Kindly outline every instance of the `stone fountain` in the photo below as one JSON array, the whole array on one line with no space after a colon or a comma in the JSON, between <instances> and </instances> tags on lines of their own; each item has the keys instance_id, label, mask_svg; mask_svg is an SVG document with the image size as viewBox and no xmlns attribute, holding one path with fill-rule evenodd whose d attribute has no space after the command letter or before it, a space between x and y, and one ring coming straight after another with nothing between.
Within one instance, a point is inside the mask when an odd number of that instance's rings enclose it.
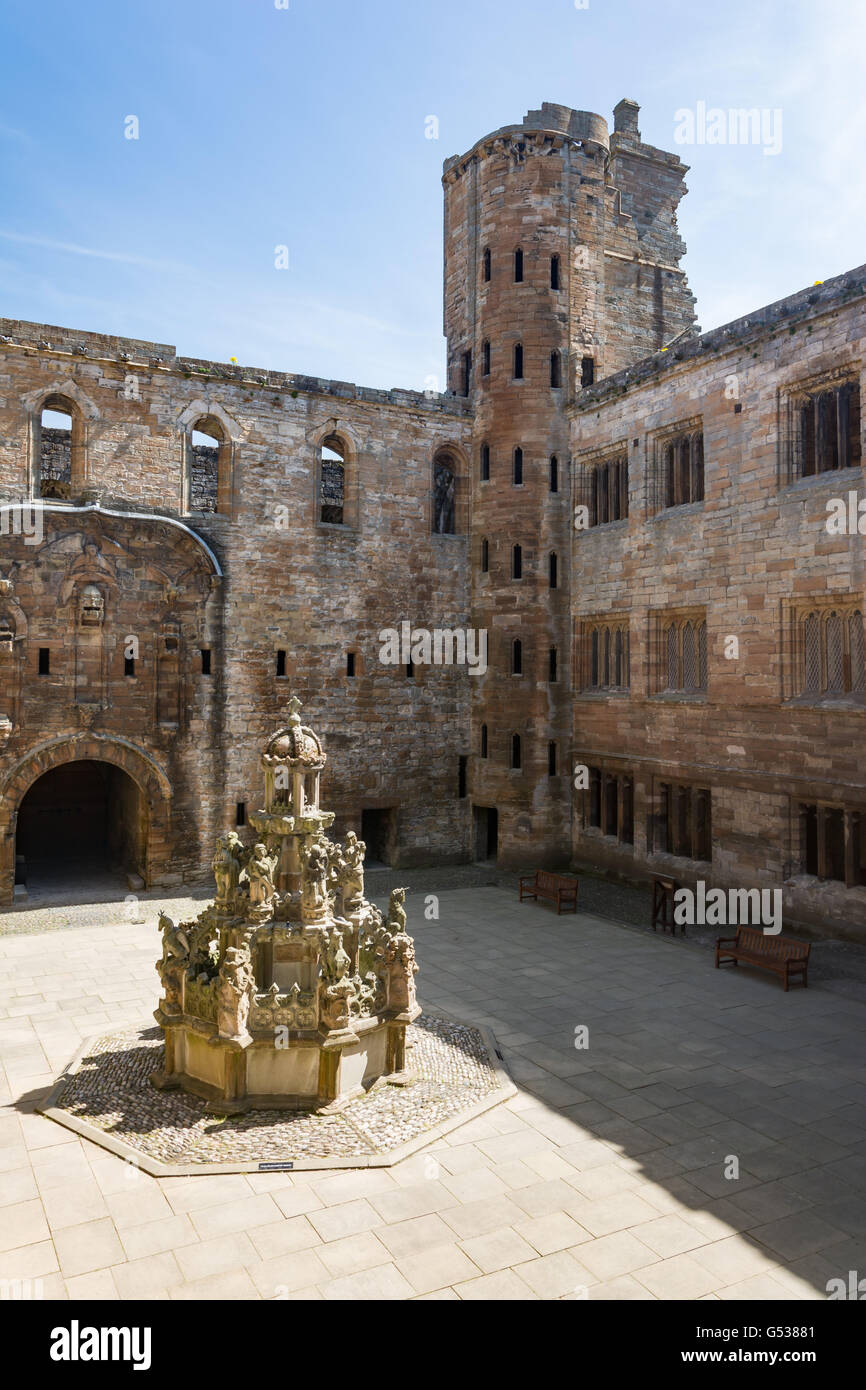
<instances>
[{"instance_id":1,"label":"stone fountain","mask_svg":"<svg viewBox=\"0 0 866 1390\"><path fill-rule=\"evenodd\" d=\"M406 929L405 889L392 890L387 920L364 896L364 845L350 830L342 847L325 835L335 816L320 809L320 776L326 760L318 735L300 722L300 701L292 697L288 725L270 738L261 757L265 786L264 808L249 818L258 838L247 848L234 831L219 839L213 861L217 898L193 921L177 924L161 913L163 949L157 968L165 992L154 1015L165 1036L165 1067L151 1078L157 1088L180 1087L208 1101L208 1108L222 1114L265 1108L326 1110L340 1107L378 1083L406 1081L405 1027L418 1017L414 944Z\"/></svg>"}]
</instances>

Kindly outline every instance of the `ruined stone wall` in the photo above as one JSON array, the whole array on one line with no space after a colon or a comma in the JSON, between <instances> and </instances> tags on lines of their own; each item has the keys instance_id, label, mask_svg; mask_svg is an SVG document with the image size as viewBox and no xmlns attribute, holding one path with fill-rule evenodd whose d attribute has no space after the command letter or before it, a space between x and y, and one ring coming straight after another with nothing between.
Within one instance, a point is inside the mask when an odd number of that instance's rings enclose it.
<instances>
[{"instance_id":1,"label":"ruined stone wall","mask_svg":"<svg viewBox=\"0 0 866 1390\"><path fill-rule=\"evenodd\" d=\"M574 858L629 874L666 870L685 883L703 877L724 886L781 886L784 881L786 912L793 919L849 931L866 926L866 889L802 878L796 805L822 800L854 808L866 805L862 751L865 709L861 699L819 700L809 704L790 697L791 646L787 624L791 600L851 600L863 607L865 573L862 535L827 534L827 500L863 492L862 467L788 480L786 402L796 386L847 377L866 387L864 372L866 272L861 268L614 376L578 398L571 423L577 499L581 472L616 444L629 458L629 519L573 532L571 611L576 628L590 617L626 613L631 631L631 686L627 694L575 691L573 710L573 761L635 777L635 831L633 848L586 825L587 793L575 792ZM653 612L698 608L707 612L708 683L705 696L676 697L654 694ZM678 781L712 789L712 869L651 850L652 783ZM704 434L705 500L669 508L658 505L659 438L680 421L697 421ZM725 658L726 641L738 639L738 659Z\"/></svg>"},{"instance_id":2,"label":"ruined stone wall","mask_svg":"<svg viewBox=\"0 0 866 1390\"><path fill-rule=\"evenodd\" d=\"M465 404L409 392L370 391L340 383L178 359L170 347L0 320L0 500L13 505L38 492L38 420L46 397L67 402L82 442L70 489L72 504L101 503L99 513L45 509L43 544L32 547L23 536L0 536L0 572L12 573L14 601L27 634L14 642L21 671L8 740L0 753L0 777L9 777L48 738L84 738L74 693L77 632L71 598L58 599L67 572L90 538L117 569L117 591L105 594L108 674L104 706L87 727L87 738L123 738L153 761L170 786L168 859L185 878L208 869L214 833L233 825L238 801L255 810L262 792L258 754L264 738L282 720L289 695L296 690L323 732L329 757L324 794L346 822L359 828L364 806L394 807L397 862L462 859L469 853L467 811L458 798L457 748L467 720L465 682L457 668L417 668L416 679L379 663L379 631L408 619L414 626L463 626L467 618L467 537L432 534L431 496L433 455L446 444L459 472L468 430ZM181 727L169 738L160 719L158 644L170 606L163 593L184 567L159 555L174 543L175 530L142 514L180 519L212 548L224 572L217 598L178 615ZM320 525L317 494L320 442L336 430L350 442L346 487L354 502L346 527ZM219 426L219 511L198 513L182 508L197 478L190 434L206 418ZM142 638L134 682L123 678L120 633ZM51 675L34 681L39 646L52 647ZM287 651L285 680L276 675L276 651ZM356 652L356 679L345 677L348 651ZM201 649L211 651L211 675L202 672Z\"/></svg>"}]
</instances>

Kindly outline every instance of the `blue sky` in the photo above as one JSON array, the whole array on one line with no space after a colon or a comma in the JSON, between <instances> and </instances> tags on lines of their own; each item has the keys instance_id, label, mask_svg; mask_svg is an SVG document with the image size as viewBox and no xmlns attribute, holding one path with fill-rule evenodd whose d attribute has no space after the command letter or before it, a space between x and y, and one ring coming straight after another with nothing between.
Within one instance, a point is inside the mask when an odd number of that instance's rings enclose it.
<instances>
[{"instance_id":1,"label":"blue sky","mask_svg":"<svg viewBox=\"0 0 866 1390\"><path fill-rule=\"evenodd\" d=\"M690 250L685 263L704 330L863 262L866 219L864 61L866 9L861 0L733 0L714 6L679 0L590 0L585 10L566 0L347 0L268 0L39 0L4 0L0 31L0 315L173 343L183 354L356 381L366 385L422 388L427 377L444 378L441 293L442 161L547 100L610 115L621 96L639 101L643 139L677 152L691 168L679 223ZM782 110L782 150L766 156L760 145L675 144L676 111L708 107ZM275 269L275 246L288 247L289 269ZM138 117L139 139L125 139L125 118ZM426 117L438 117L439 139L425 138Z\"/></svg>"}]
</instances>

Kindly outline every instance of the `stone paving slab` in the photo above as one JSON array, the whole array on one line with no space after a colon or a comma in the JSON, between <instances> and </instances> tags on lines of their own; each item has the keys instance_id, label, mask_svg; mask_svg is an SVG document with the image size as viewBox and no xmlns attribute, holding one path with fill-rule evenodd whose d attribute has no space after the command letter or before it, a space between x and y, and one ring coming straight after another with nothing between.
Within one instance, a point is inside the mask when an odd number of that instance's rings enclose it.
<instances>
[{"instance_id":1,"label":"stone paving slab","mask_svg":"<svg viewBox=\"0 0 866 1390\"><path fill-rule=\"evenodd\" d=\"M265 1299L824 1299L828 1280L866 1269L866 1005L829 976L786 994L769 974L714 971L711 953L692 941L659 937L585 912L562 918L501 889L484 886L439 893L439 920L423 920L423 899L406 898L420 965L419 986L424 1011L492 1028L518 1091L512 1098L388 1168L156 1177L36 1112L77 1047L96 1033L136 1028L158 998L156 923L115 919L65 932L0 936L0 1280L34 1281L44 1298ZM574 1047L579 1026L588 1028L588 1049ZM726 1176L727 1159L737 1159L738 1177Z\"/></svg>"}]
</instances>

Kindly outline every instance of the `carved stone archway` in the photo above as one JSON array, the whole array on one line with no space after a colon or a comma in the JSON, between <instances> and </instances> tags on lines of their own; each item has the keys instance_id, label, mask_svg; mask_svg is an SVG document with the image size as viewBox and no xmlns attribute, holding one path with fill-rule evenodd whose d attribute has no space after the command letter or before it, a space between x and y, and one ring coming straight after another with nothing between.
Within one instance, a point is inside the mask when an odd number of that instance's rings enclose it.
<instances>
[{"instance_id":1,"label":"carved stone archway","mask_svg":"<svg viewBox=\"0 0 866 1390\"><path fill-rule=\"evenodd\" d=\"M122 739L84 733L52 739L32 749L12 767L0 783L0 905L11 905L14 897L15 849L19 809L26 793L45 773L70 762L89 761L109 763L125 772L137 785L147 808L147 830L143 867L146 887L156 886L169 866L171 849L170 826L171 785L164 771L151 756Z\"/></svg>"}]
</instances>

